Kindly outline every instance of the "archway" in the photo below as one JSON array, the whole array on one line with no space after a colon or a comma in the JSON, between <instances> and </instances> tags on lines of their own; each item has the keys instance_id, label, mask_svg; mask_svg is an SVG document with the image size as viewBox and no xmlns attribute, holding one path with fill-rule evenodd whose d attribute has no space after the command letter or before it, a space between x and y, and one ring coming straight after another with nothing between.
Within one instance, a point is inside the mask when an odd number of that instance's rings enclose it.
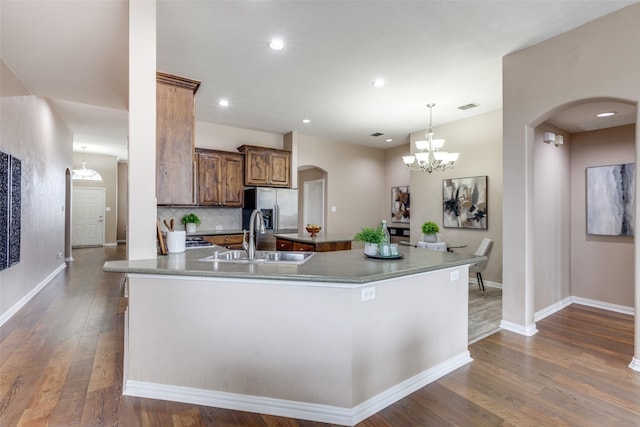
<instances>
[{"instance_id":1,"label":"archway","mask_svg":"<svg viewBox=\"0 0 640 427\"><path fill-rule=\"evenodd\" d=\"M329 228L327 210L328 174L326 170L312 165L298 166L299 205L299 229L303 231L306 223L314 222L322 226L324 232L328 232Z\"/></svg>"},{"instance_id":2,"label":"archway","mask_svg":"<svg viewBox=\"0 0 640 427\"><path fill-rule=\"evenodd\" d=\"M631 315L638 311L633 296L638 291L635 279L636 274L634 261L635 245L633 238L619 235L596 235L588 233L586 225L587 188L586 169L637 162L637 104L625 100L600 98L582 100L555 108L531 123L527 141L531 146L527 151L531 153L532 171L532 197L530 233L531 267L527 273L526 310L533 314L533 328L529 329L535 331L535 322L573 303L581 304ZM600 120L594 118L597 112L616 111L616 115ZM562 143L550 140L546 133L561 138ZM636 201L640 190L636 183L635 196Z\"/></svg>"}]
</instances>

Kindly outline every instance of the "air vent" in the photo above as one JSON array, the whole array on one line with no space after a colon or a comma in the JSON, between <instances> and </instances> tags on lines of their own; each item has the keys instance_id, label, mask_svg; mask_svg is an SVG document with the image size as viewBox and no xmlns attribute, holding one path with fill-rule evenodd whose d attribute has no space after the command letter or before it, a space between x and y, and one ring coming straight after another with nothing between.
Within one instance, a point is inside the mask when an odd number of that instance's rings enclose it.
<instances>
[{"instance_id":1,"label":"air vent","mask_svg":"<svg viewBox=\"0 0 640 427\"><path fill-rule=\"evenodd\" d=\"M471 103L457 107L461 110L467 110L473 108L475 108L479 106L479 104L475 103Z\"/></svg>"},{"instance_id":2,"label":"air vent","mask_svg":"<svg viewBox=\"0 0 640 427\"><path fill-rule=\"evenodd\" d=\"M376 133L373 133L369 136L378 137L383 135L385 134L378 132L374 132Z\"/></svg>"}]
</instances>

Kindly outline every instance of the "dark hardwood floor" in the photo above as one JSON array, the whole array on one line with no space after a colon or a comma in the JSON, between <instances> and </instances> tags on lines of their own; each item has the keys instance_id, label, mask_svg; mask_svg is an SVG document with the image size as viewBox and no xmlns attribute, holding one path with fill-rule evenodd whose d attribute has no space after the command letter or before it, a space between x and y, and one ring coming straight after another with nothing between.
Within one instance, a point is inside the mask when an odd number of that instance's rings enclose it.
<instances>
[{"instance_id":1,"label":"dark hardwood floor","mask_svg":"<svg viewBox=\"0 0 640 427\"><path fill-rule=\"evenodd\" d=\"M106 259L124 258L124 247L76 249L73 254L75 261L0 329L0 426L300 426L323 426L327 424L200 406L122 396L123 316L123 275L102 273L101 266ZM474 361L392 405L359 424L366 427L405 426L640 426L640 374L627 367L633 355L633 321L630 316L574 305L537 323L539 333L531 338L501 331L470 345Z\"/></svg>"}]
</instances>

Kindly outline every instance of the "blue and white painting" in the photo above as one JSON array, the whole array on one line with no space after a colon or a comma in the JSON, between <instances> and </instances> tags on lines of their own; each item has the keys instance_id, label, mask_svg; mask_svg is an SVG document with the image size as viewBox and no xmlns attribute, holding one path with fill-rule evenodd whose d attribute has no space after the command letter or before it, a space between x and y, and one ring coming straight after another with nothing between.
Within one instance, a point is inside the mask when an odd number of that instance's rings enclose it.
<instances>
[{"instance_id":1,"label":"blue and white painting","mask_svg":"<svg viewBox=\"0 0 640 427\"><path fill-rule=\"evenodd\" d=\"M634 220L635 216L634 205L634 191L635 164L623 164L608 166L592 167L586 168L586 181L587 195L586 199L587 209L587 234L596 235L621 236L634 236Z\"/></svg>"}]
</instances>

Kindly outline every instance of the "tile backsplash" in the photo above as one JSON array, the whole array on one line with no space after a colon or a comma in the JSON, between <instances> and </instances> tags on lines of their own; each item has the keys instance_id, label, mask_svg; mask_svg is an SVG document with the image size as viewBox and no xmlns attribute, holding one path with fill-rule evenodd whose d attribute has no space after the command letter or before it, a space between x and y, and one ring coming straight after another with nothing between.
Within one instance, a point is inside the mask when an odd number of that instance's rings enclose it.
<instances>
[{"instance_id":1,"label":"tile backsplash","mask_svg":"<svg viewBox=\"0 0 640 427\"><path fill-rule=\"evenodd\" d=\"M184 230L185 226L181 222L182 218L186 215L193 212L197 214L201 221L199 228L201 230L219 230L221 226L223 230L240 230L242 227L242 208L223 208L201 207L179 207L157 206L157 214L161 221L166 219L168 222L172 217L175 221L175 230Z\"/></svg>"}]
</instances>

